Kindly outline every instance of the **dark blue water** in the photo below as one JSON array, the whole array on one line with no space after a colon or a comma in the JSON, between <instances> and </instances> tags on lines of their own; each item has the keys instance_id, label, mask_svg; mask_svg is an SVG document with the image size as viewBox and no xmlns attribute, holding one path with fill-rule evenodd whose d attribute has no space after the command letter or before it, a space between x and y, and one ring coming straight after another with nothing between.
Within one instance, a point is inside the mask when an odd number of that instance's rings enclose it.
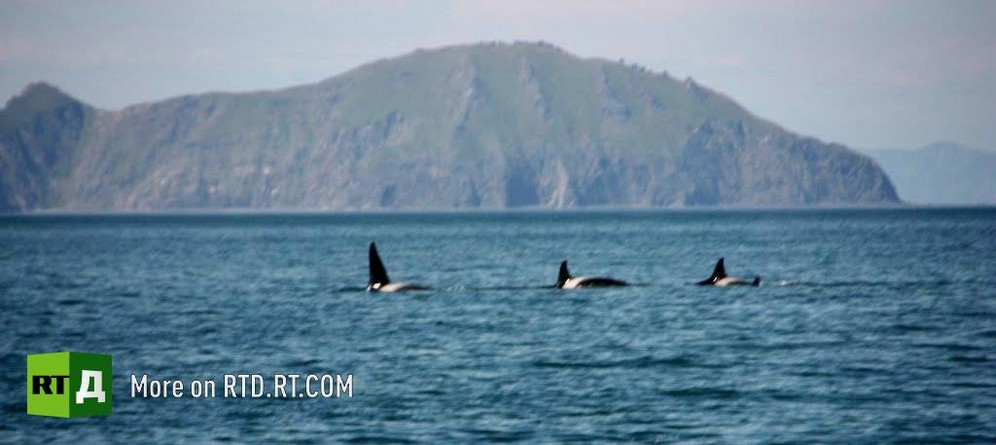
<instances>
[{"instance_id":1,"label":"dark blue water","mask_svg":"<svg viewBox=\"0 0 996 445\"><path fill-rule=\"evenodd\" d=\"M2 378L0 441L164 443L211 442L306 442L401 443L405 442L868 443L994 443L996 435L996 209L893 209L887 210L711 211L328 215L25 216L0 218L0 309ZM25 355L62 350L110 353L114 358L114 415L99 418L53 419L25 415ZM337 373L355 376L352 399L132 399L128 392L131 373L163 378L218 378L225 373ZM434 291L403 294L365 294L367 244L374 239L393 279L430 284ZM574 273L612 276L637 284L623 289L550 290L563 259L569 259ZM707 277L720 255L732 275L763 278L761 287L712 288L690 285Z\"/></svg>"}]
</instances>

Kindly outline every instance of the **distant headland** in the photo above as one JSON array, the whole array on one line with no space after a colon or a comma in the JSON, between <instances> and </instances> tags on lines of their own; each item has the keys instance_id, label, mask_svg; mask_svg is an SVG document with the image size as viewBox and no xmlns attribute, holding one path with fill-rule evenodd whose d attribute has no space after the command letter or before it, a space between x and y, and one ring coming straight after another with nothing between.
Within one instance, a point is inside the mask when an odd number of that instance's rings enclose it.
<instances>
[{"instance_id":1,"label":"distant headland","mask_svg":"<svg viewBox=\"0 0 996 445\"><path fill-rule=\"evenodd\" d=\"M137 105L114 111L96 109L45 83L32 84L0 110L0 212L55 210L111 211L197 209L348 210L620 206L626 207L864 205L899 203L897 193L883 170L871 159L844 146L797 135L750 113L731 99L694 82L618 61L582 59L546 43L464 45L417 51L397 58L376 61L320 82L276 91L202 94Z\"/></svg>"}]
</instances>

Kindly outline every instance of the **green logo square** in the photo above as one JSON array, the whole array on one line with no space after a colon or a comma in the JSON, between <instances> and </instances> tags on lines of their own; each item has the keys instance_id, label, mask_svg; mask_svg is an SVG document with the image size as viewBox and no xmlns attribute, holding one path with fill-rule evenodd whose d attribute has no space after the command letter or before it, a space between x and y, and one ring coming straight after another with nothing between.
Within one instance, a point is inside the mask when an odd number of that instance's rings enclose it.
<instances>
[{"instance_id":1,"label":"green logo square","mask_svg":"<svg viewBox=\"0 0 996 445\"><path fill-rule=\"evenodd\" d=\"M111 355L74 352L59 352L55 353L35 354L27 356L27 414L68 418L111 414L112 401L112 362Z\"/></svg>"}]
</instances>

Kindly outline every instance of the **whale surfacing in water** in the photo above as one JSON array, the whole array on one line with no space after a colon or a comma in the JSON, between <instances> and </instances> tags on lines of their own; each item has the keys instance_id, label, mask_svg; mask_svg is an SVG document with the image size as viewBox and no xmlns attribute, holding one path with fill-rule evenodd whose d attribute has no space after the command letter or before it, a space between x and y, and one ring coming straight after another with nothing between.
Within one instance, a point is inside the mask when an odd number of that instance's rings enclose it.
<instances>
[{"instance_id":1,"label":"whale surfacing in water","mask_svg":"<svg viewBox=\"0 0 996 445\"><path fill-rule=\"evenodd\" d=\"M705 280L696 283L697 285L708 286L717 286L722 287L736 285L744 285L759 286L760 282L760 277L755 277L754 281L748 281L744 279L736 277L731 277L726 274L724 262L724 258L720 258L717 263L711 276Z\"/></svg>"},{"instance_id":2,"label":"whale surfacing in water","mask_svg":"<svg viewBox=\"0 0 996 445\"><path fill-rule=\"evenodd\" d=\"M416 290L428 290L428 287L410 283L392 283L389 278L385 267L379 256L375 243L371 242L369 248L369 260L370 276L366 290L369 292L396 292Z\"/></svg>"},{"instance_id":3,"label":"whale surfacing in water","mask_svg":"<svg viewBox=\"0 0 996 445\"><path fill-rule=\"evenodd\" d=\"M612 278L602 277L584 277L586 276L577 277L571 276L568 269L567 261L563 261L560 266L558 278L555 287L559 289L573 289L587 287L608 287L627 286L626 282Z\"/></svg>"}]
</instances>

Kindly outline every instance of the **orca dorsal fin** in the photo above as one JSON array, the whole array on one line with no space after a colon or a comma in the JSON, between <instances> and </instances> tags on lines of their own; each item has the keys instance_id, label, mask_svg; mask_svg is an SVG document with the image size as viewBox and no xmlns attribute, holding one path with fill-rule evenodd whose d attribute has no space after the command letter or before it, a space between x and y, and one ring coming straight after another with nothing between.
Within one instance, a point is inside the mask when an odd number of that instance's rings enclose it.
<instances>
[{"instance_id":1,"label":"orca dorsal fin","mask_svg":"<svg viewBox=\"0 0 996 445\"><path fill-rule=\"evenodd\" d=\"M761 278L758 276L753 280L752 285L755 286L755 287L760 285Z\"/></svg>"},{"instance_id":2,"label":"orca dorsal fin","mask_svg":"<svg viewBox=\"0 0 996 445\"><path fill-rule=\"evenodd\" d=\"M560 267L557 281L556 286L558 288L562 288L567 281L571 278L568 268L567 262L566 260L561 263Z\"/></svg>"},{"instance_id":3,"label":"orca dorsal fin","mask_svg":"<svg viewBox=\"0 0 996 445\"><path fill-rule=\"evenodd\" d=\"M724 258L720 258L718 261L710 278L716 281L727 277L726 270L725 272Z\"/></svg>"},{"instance_id":4,"label":"orca dorsal fin","mask_svg":"<svg viewBox=\"0 0 996 445\"><path fill-rule=\"evenodd\" d=\"M390 283L390 280L378 253L375 243L371 241L369 248L369 263L370 275L368 285L369 286L376 284L384 285Z\"/></svg>"},{"instance_id":5,"label":"orca dorsal fin","mask_svg":"<svg viewBox=\"0 0 996 445\"><path fill-rule=\"evenodd\" d=\"M711 276L705 280L701 281L696 284L700 285L711 285L724 278L727 277L724 264L724 258L720 258L716 264Z\"/></svg>"}]
</instances>

